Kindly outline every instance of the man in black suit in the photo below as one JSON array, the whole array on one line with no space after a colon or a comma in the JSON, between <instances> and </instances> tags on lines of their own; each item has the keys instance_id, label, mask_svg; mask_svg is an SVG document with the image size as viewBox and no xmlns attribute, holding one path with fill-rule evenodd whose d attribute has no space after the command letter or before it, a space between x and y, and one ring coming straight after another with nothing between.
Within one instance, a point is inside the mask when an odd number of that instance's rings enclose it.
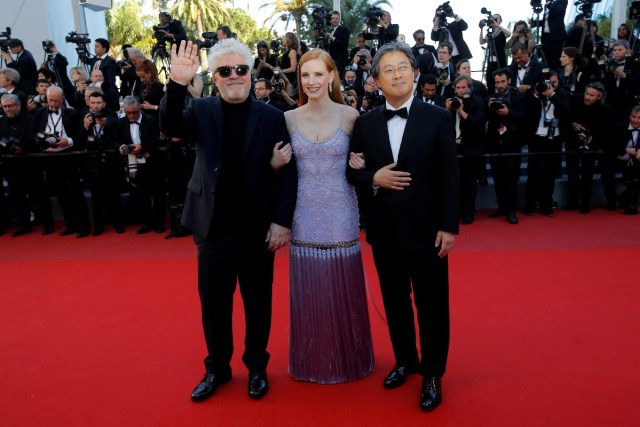
<instances>
[{"instance_id":1,"label":"man in black suit","mask_svg":"<svg viewBox=\"0 0 640 427\"><path fill-rule=\"evenodd\" d=\"M568 4L568 0L547 0L542 13L542 19L535 21L529 21L532 27L540 26L542 48L548 65L553 70L560 68L560 57L567 34L564 22L564 18Z\"/></svg>"},{"instance_id":2,"label":"man in black suit","mask_svg":"<svg viewBox=\"0 0 640 427\"><path fill-rule=\"evenodd\" d=\"M47 91L47 106L34 111L34 121L38 134L39 143L44 152L52 154L47 160L47 180L58 200L62 209L66 227L59 235L64 236L75 234L79 239L88 236L90 232L89 214L83 191L80 175L81 159L76 155L72 155L68 153L85 148L77 144L77 137L81 128L81 119L80 114L77 110L65 108L63 90L56 86L50 86ZM65 153L68 155L58 155L54 153Z\"/></svg>"},{"instance_id":3,"label":"man in black suit","mask_svg":"<svg viewBox=\"0 0 640 427\"><path fill-rule=\"evenodd\" d=\"M75 94L75 90L70 80L67 70L68 62L67 58L58 51L57 47L53 41L47 39L45 46L45 51L47 54L46 62L42 66L42 68L47 69L53 72L55 76L56 84L62 87L66 101L74 98Z\"/></svg>"},{"instance_id":4,"label":"man in black suit","mask_svg":"<svg viewBox=\"0 0 640 427\"><path fill-rule=\"evenodd\" d=\"M449 8L447 12L447 17L455 19L451 22L441 21L438 13L434 18L434 26L431 32L431 40L439 42L438 47L444 42L448 43L452 46L451 53L451 60L454 65L462 58L471 59L472 55L470 50L463 37L463 31L468 30L468 25L463 19L453 12L453 8Z\"/></svg>"},{"instance_id":5,"label":"man in black suit","mask_svg":"<svg viewBox=\"0 0 640 427\"><path fill-rule=\"evenodd\" d=\"M115 78L120 75L120 69L114 59L109 55L110 43L108 40L101 38L97 38L94 45L95 57L91 59L90 64L91 70L100 70L104 77L104 81L108 83L110 88L114 89L117 87Z\"/></svg>"},{"instance_id":6,"label":"man in black suit","mask_svg":"<svg viewBox=\"0 0 640 427\"><path fill-rule=\"evenodd\" d=\"M365 49L369 51L371 56L375 55L375 48L371 47L367 45L366 40L363 33L357 33L357 46L350 49L349 56L349 61L352 62L355 56L361 49Z\"/></svg>"},{"instance_id":7,"label":"man in black suit","mask_svg":"<svg viewBox=\"0 0 640 427\"><path fill-rule=\"evenodd\" d=\"M266 370L269 358L267 347L270 330L274 253L288 242L297 191L296 167L294 159L277 173L269 165L275 145L279 142L289 143L283 112L249 96L251 87L250 65L253 61L249 49L234 38L220 41L209 52L209 67L221 96L193 99L183 111L187 87L199 67L198 48L190 42L180 45L179 54L172 46L171 59L171 76L161 110L162 131L171 137L190 138L197 144L196 159L182 218L183 224L194 231L194 240L198 249L198 279L203 325L208 354L205 359L206 375L191 393L192 400L199 401L212 396L219 386L231 380L230 361L233 353L232 320L233 295L238 280L244 305L246 326L245 349L242 359L249 371L249 396L257 399L268 392Z\"/></svg>"},{"instance_id":8,"label":"man in black suit","mask_svg":"<svg viewBox=\"0 0 640 427\"><path fill-rule=\"evenodd\" d=\"M19 83L17 85L18 89L28 95L34 95L35 93L36 82L38 77L37 66L33 56L29 51L24 49L24 46L22 41L18 39L10 39L7 43L11 54L7 52L2 51L1 54L6 63L6 66L15 70L19 73L20 77ZM15 59L10 54L17 55Z\"/></svg>"},{"instance_id":9,"label":"man in black suit","mask_svg":"<svg viewBox=\"0 0 640 427\"><path fill-rule=\"evenodd\" d=\"M417 64L409 46L399 42L391 42L381 47L374 58L372 73L387 98L386 104L358 118L355 123L351 143L352 156L364 155L366 168L347 170L349 180L371 194L367 211L367 240L371 245L380 283L396 365L383 382L386 389L403 385L407 375L418 372L422 375L421 408L426 411L436 408L442 401L441 378L445 372L449 345L448 254L453 247L458 229L459 194L457 156L450 114L445 110L414 99L412 95L413 74ZM418 358L413 308L411 302L412 291L417 313L422 358Z\"/></svg>"},{"instance_id":10,"label":"man in black suit","mask_svg":"<svg viewBox=\"0 0 640 427\"><path fill-rule=\"evenodd\" d=\"M338 70L342 72L349 62L348 53L348 48L350 33L348 29L340 24L341 20L341 14L337 11L333 11L331 14L331 24L332 30L324 35L329 44L328 52L336 64Z\"/></svg>"},{"instance_id":11,"label":"man in black suit","mask_svg":"<svg viewBox=\"0 0 640 427\"><path fill-rule=\"evenodd\" d=\"M438 106L444 108L445 106L446 98L441 95L437 94L437 86L438 82L437 78L433 75L429 74L425 75L421 74L418 81L418 85L420 89L420 93L417 97L418 99L430 104Z\"/></svg>"},{"instance_id":12,"label":"man in black suit","mask_svg":"<svg viewBox=\"0 0 640 427\"><path fill-rule=\"evenodd\" d=\"M544 65L531 57L529 52L524 44L517 43L512 48L512 53L513 61L508 67L511 77L511 85L517 89L522 93L532 92L536 83L540 81L543 75L543 71Z\"/></svg>"}]
</instances>

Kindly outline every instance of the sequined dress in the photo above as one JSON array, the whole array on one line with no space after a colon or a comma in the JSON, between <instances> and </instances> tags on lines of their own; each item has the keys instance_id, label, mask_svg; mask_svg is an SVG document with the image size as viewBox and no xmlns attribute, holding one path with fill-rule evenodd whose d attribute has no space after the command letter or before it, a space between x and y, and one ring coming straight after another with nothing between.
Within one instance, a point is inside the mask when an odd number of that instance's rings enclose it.
<instances>
[{"instance_id":1,"label":"sequined dress","mask_svg":"<svg viewBox=\"0 0 640 427\"><path fill-rule=\"evenodd\" d=\"M363 267L358 238L359 231L357 202L354 188L347 182L345 174L350 139L340 125L334 135L323 141L315 142L307 141L296 127L291 136L292 146L298 169L298 193L292 228L292 241L290 247L290 351L289 372L295 379L327 384L341 383L363 377L372 371L374 362Z\"/></svg>"}]
</instances>

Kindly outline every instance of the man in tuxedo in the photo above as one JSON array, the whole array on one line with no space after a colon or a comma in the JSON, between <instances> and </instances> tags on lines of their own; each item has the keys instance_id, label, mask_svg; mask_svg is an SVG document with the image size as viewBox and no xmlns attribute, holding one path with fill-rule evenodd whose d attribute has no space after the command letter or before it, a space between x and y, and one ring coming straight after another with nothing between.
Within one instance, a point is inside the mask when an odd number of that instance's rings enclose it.
<instances>
[{"instance_id":1,"label":"man in tuxedo","mask_svg":"<svg viewBox=\"0 0 640 427\"><path fill-rule=\"evenodd\" d=\"M0 68L0 89L4 89L4 94L12 94L16 95L20 100L22 112L26 112L27 101L28 99L26 94L17 88L18 83L19 84L21 76L17 71L11 68ZM2 111L0 111L0 115L4 115Z\"/></svg>"},{"instance_id":2,"label":"man in tuxedo","mask_svg":"<svg viewBox=\"0 0 640 427\"><path fill-rule=\"evenodd\" d=\"M561 66L559 60L567 34L564 22L564 18L568 4L568 0L547 0L542 13L542 19L535 21L529 21L532 27L541 27L541 37L542 49L546 58L547 63L551 69L557 69Z\"/></svg>"},{"instance_id":3,"label":"man in tuxedo","mask_svg":"<svg viewBox=\"0 0 640 427\"><path fill-rule=\"evenodd\" d=\"M428 411L437 407L442 401L441 378L445 372L449 344L448 253L453 247L458 229L459 201L458 166L451 115L445 110L413 98L412 83L416 62L409 46L400 42L392 42L380 47L374 59L372 73L387 99L386 104L358 118L355 122L350 150L353 156L365 156L366 168L347 170L349 180L371 194L367 211L367 240L371 245L378 275L396 364L384 381L384 387L391 389L403 385L407 375L419 372L423 377L420 408ZM418 358L413 308L411 302L412 291L417 313L422 358Z\"/></svg>"},{"instance_id":4,"label":"man in tuxedo","mask_svg":"<svg viewBox=\"0 0 640 427\"><path fill-rule=\"evenodd\" d=\"M375 55L375 48L371 47L366 44L366 40L363 33L357 33L357 46L350 49L349 56L349 61L353 61L354 57L360 50L365 49L369 51L371 56Z\"/></svg>"},{"instance_id":5,"label":"man in tuxedo","mask_svg":"<svg viewBox=\"0 0 640 427\"><path fill-rule=\"evenodd\" d=\"M29 51L24 49L24 46L22 41L18 39L11 39L7 42L10 53L2 51L1 54L6 63L6 66L15 70L18 72L20 77L19 82L16 86L21 91L28 95L33 95L35 92L36 82L38 78L37 66L34 57ZM12 55L16 55L15 60Z\"/></svg>"},{"instance_id":6,"label":"man in tuxedo","mask_svg":"<svg viewBox=\"0 0 640 427\"><path fill-rule=\"evenodd\" d=\"M206 370L205 376L192 392L191 400L200 401L213 395L219 386L231 380L231 360L233 352L232 321L233 295L238 281L244 305L246 326L245 349L242 359L249 372L248 395L253 398L260 398L268 392L266 370L269 358L267 347L270 331L274 253L287 243L295 205L297 186L295 159L276 173L269 164L276 143L290 141L283 112L250 97L251 82L250 65L253 61L249 48L234 38L218 42L209 52L209 67L221 97L193 98L183 111L188 86L199 67L197 46L189 42L171 50L171 76L160 112L162 130L167 136L193 139L197 145L195 164L182 218L183 225L193 230L198 253L198 282L204 332L208 353L204 361Z\"/></svg>"},{"instance_id":7,"label":"man in tuxedo","mask_svg":"<svg viewBox=\"0 0 640 427\"><path fill-rule=\"evenodd\" d=\"M451 56L452 46L448 43L444 42L439 45L437 56L438 56L438 61L431 70L431 73L437 77L439 82L438 85L438 93L446 98L452 97L455 94L454 89L451 83L455 77L455 66L451 61Z\"/></svg>"},{"instance_id":8,"label":"man in tuxedo","mask_svg":"<svg viewBox=\"0 0 640 427\"><path fill-rule=\"evenodd\" d=\"M107 39L97 38L94 45L95 57L91 59L90 64L91 70L100 70L104 77L104 81L108 83L110 88L117 88L115 79L120 73L120 69L116 62L109 54L110 47L110 43Z\"/></svg>"},{"instance_id":9,"label":"man in tuxedo","mask_svg":"<svg viewBox=\"0 0 640 427\"><path fill-rule=\"evenodd\" d=\"M441 22L438 13L434 18L434 25L431 34L431 40L439 42L438 47L444 42L449 43L452 47L451 52L451 60L454 65L462 58L471 59L472 55L470 50L464 39L463 34L468 28L468 24L458 15L454 13L452 7L447 10L447 18L453 18L453 22Z\"/></svg>"},{"instance_id":10,"label":"man in tuxedo","mask_svg":"<svg viewBox=\"0 0 640 427\"><path fill-rule=\"evenodd\" d=\"M350 33L348 29L340 24L341 20L341 14L337 11L333 11L331 14L331 25L332 29L330 33L326 33L325 37L329 44L328 52L336 64L338 70L342 71L349 62L348 53L348 48Z\"/></svg>"},{"instance_id":11,"label":"man in tuxedo","mask_svg":"<svg viewBox=\"0 0 640 427\"><path fill-rule=\"evenodd\" d=\"M433 105L436 105L443 108L445 107L446 98L441 95L437 94L437 86L438 82L437 78L433 75L429 74L425 75L421 74L418 81L418 85L420 88L420 93L417 97L418 99Z\"/></svg>"},{"instance_id":12,"label":"man in tuxedo","mask_svg":"<svg viewBox=\"0 0 640 427\"><path fill-rule=\"evenodd\" d=\"M513 61L508 67L511 77L511 85L517 89L522 93L532 92L536 83L540 81L543 75L543 64L531 57L526 45L517 42L512 48L512 53Z\"/></svg>"}]
</instances>

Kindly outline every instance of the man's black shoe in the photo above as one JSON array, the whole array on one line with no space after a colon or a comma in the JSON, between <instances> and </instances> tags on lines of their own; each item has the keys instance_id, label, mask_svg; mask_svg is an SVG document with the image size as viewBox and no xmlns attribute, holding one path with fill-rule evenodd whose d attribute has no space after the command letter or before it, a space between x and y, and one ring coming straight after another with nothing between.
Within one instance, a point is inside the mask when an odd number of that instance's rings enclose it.
<instances>
[{"instance_id":1,"label":"man's black shoe","mask_svg":"<svg viewBox=\"0 0 640 427\"><path fill-rule=\"evenodd\" d=\"M269 387L265 371L264 372L249 373L248 391L249 397L256 399L260 398L267 394Z\"/></svg>"},{"instance_id":2,"label":"man's black shoe","mask_svg":"<svg viewBox=\"0 0 640 427\"><path fill-rule=\"evenodd\" d=\"M462 224L466 225L470 224L474 222L474 215L472 214L467 214L463 216L462 220Z\"/></svg>"},{"instance_id":3,"label":"man's black shoe","mask_svg":"<svg viewBox=\"0 0 640 427\"><path fill-rule=\"evenodd\" d=\"M41 235L48 235L53 233L54 231L54 230L53 226L44 226L41 232Z\"/></svg>"},{"instance_id":4,"label":"man's black shoe","mask_svg":"<svg viewBox=\"0 0 640 427\"><path fill-rule=\"evenodd\" d=\"M76 235L77 238L84 238L90 235L91 234L89 229L81 229Z\"/></svg>"},{"instance_id":5,"label":"man's black shoe","mask_svg":"<svg viewBox=\"0 0 640 427\"><path fill-rule=\"evenodd\" d=\"M22 226L15 230L12 234L13 237L17 237L22 236L28 234L32 232L32 229L29 225L28 227Z\"/></svg>"},{"instance_id":6,"label":"man's black shoe","mask_svg":"<svg viewBox=\"0 0 640 427\"><path fill-rule=\"evenodd\" d=\"M115 227L114 227L117 234L121 234L125 232L125 229L123 225L115 225Z\"/></svg>"},{"instance_id":7,"label":"man's black shoe","mask_svg":"<svg viewBox=\"0 0 640 427\"><path fill-rule=\"evenodd\" d=\"M73 234L74 234L78 231L74 228L65 228L64 230L59 233L59 235L63 237L66 236Z\"/></svg>"},{"instance_id":8,"label":"man's black shoe","mask_svg":"<svg viewBox=\"0 0 640 427\"><path fill-rule=\"evenodd\" d=\"M167 230L166 229L163 225L158 225L160 226L155 227L155 232L159 234L163 233Z\"/></svg>"},{"instance_id":9,"label":"man's black shoe","mask_svg":"<svg viewBox=\"0 0 640 427\"><path fill-rule=\"evenodd\" d=\"M442 400L442 396L441 377L425 377L422 383L421 398L420 405L422 410L426 411L430 411L434 409L441 404Z\"/></svg>"},{"instance_id":10,"label":"man's black shoe","mask_svg":"<svg viewBox=\"0 0 640 427\"><path fill-rule=\"evenodd\" d=\"M413 367L400 366L398 367L394 367L384 380L383 387L389 389L396 388L404 384L408 375L413 374L417 372L417 368Z\"/></svg>"},{"instance_id":11,"label":"man's black shoe","mask_svg":"<svg viewBox=\"0 0 640 427\"><path fill-rule=\"evenodd\" d=\"M105 230L103 226L94 226L94 229L92 233L91 232L92 236L99 236L104 233Z\"/></svg>"},{"instance_id":12,"label":"man's black shoe","mask_svg":"<svg viewBox=\"0 0 640 427\"><path fill-rule=\"evenodd\" d=\"M152 229L152 228L146 225L142 225L137 231L137 234L145 234L151 231Z\"/></svg>"},{"instance_id":13,"label":"man's black shoe","mask_svg":"<svg viewBox=\"0 0 640 427\"><path fill-rule=\"evenodd\" d=\"M206 399L213 395L216 391L220 385L228 383L231 379L231 374L221 375L216 374L212 373L207 373L199 384L193 389L191 396L192 401L201 401Z\"/></svg>"},{"instance_id":14,"label":"man's black shoe","mask_svg":"<svg viewBox=\"0 0 640 427\"><path fill-rule=\"evenodd\" d=\"M528 216L532 216L534 213L534 205L527 203L524 208L524 214Z\"/></svg>"},{"instance_id":15,"label":"man's black shoe","mask_svg":"<svg viewBox=\"0 0 640 427\"><path fill-rule=\"evenodd\" d=\"M508 213L506 218L509 223L512 224L518 224L519 222L519 221L515 213L515 212L512 211Z\"/></svg>"}]
</instances>

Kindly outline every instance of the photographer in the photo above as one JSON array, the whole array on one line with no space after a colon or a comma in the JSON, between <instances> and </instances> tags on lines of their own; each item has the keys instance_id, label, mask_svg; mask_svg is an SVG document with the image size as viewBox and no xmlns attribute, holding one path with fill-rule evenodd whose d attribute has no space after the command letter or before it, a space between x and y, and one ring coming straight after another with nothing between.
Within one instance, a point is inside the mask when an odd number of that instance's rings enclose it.
<instances>
[{"instance_id":1,"label":"photographer","mask_svg":"<svg viewBox=\"0 0 640 427\"><path fill-rule=\"evenodd\" d=\"M345 67L344 78L342 82L343 90L353 90L356 94L358 98L364 95L364 89L362 85L358 84L357 67L353 65Z\"/></svg>"},{"instance_id":2,"label":"photographer","mask_svg":"<svg viewBox=\"0 0 640 427\"><path fill-rule=\"evenodd\" d=\"M548 65L552 69L558 69L560 65L559 60L561 50L567 37L567 33L565 28L564 19L568 4L568 0L547 0L545 5L541 14L542 19L529 22L532 27L540 27L541 31L541 39L542 49ZM540 4L541 0L536 3Z\"/></svg>"},{"instance_id":3,"label":"photographer","mask_svg":"<svg viewBox=\"0 0 640 427\"><path fill-rule=\"evenodd\" d=\"M366 90L365 83L370 74L372 59L370 52L366 49L362 49L355 54L352 64L352 69L355 68L356 78L356 90L357 92L359 87L362 93Z\"/></svg>"},{"instance_id":4,"label":"photographer","mask_svg":"<svg viewBox=\"0 0 640 427\"><path fill-rule=\"evenodd\" d=\"M528 152L534 154L527 159L527 179L525 189L525 204L524 211L526 215L532 215L538 202L541 214L550 217L554 216L553 207L553 196L556 175L561 163L561 155L564 136L562 131L569 114L569 94L560 90L558 92L551 81L551 75L548 71L535 86L534 91L527 94L525 101L527 114L525 139L528 146ZM536 155L536 153L558 153L552 154ZM556 72L555 81L557 85L558 80Z\"/></svg>"},{"instance_id":5,"label":"photographer","mask_svg":"<svg viewBox=\"0 0 640 427\"><path fill-rule=\"evenodd\" d=\"M115 60L109 55L110 43L108 40L101 38L97 38L94 45L95 55L90 61L90 70L100 70L104 76L104 80L109 84L110 88L116 88L116 76L120 76L120 70Z\"/></svg>"},{"instance_id":6,"label":"photographer","mask_svg":"<svg viewBox=\"0 0 640 427\"><path fill-rule=\"evenodd\" d=\"M516 22L514 26L513 32L510 39L506 42L506 48L510 50L516 44L522 44L526 47L528 52L532 52L534 45L533 35L531 30L525 21L521 20Z\"/></svg>"},{"instance_id":7,"label":"photographer","mask_svg":"<svg viewBox=\"0 0 640 427\"><path fill-rule=\"evenodd\" d=\"M253 68L254 70L254 78L261 79L271 80L273 73L277 66L277 56L271 53L269 47L265 41L263 39L257 43L257 56L255 59ZM276 40L277 46L279 46L279 44Z\"/></svg>"},{"instance_id":8,"label":"photographer","mask_svg":"<svg viewBox=\"0 0 640 427\"><path fill-rule=\"evenodd\" d=\"M17 86L20 81L20 76L18 72L14 69L10 68L2 68L0 71L0 88L4 89L4 94L12 94L16 95L20 99L22 111L26 111L27 100L28 100L26 93L18 89ZM0 111L0 115L3 113Z\"/></svg>"},{"instance_id":9,"label":"photographer","mask_svg":"<svg viewBox=\"0 0 640 427\"><path fill-rule=\"evenodd\" d=\"M343 70L348 63L348 48L350 33L348 29L341 24L341 14L337 11L333 11L330 18L331 26L331 32L325 34L325 38L329 45L328 52L335 63L338 70Z\"/></svg>"},{"instance_id":10,"label":"photographer","mask_svg":"<svg viewBox=\"0 0 640 427\"><path fill-rule=\"evenodd\" d=\"M87 237L90 233L89 213L85 200L79 171L81 162L79 156L73 155L56 156L52 153L63 152L67 153L84 147L76 147L74 140L81 128L81 119L78 111L64 107L64 99L62 89L56 86L50 86L47 92L47 107L37 109L34 113L34 126L36 127L38 144L41 150L52 155L46 159L47 163L46 167L47 179L62 209L66 227L59 235L64 236L75 234L79 238Z\"/></svg>"},{"instance_id":11,"label":"photographer","mask_svg":"<svg viewBox=\"0 0 640 427\"><path fill-rule=\"evenodd\" d=\"M37 78L37 66L33 56L30 52L24 49L24 46L22 41L18 39L11 39L7 42L10 52L10 53L3 51L0 53L5 61L7 67L13 69L19 73L19 83L16 84L17 88L27 95L34 95ZM11 56L16 55L15 59Z\"/></svg>"},{"instance_id":12,"label":"photographer","mask_svg":"<svg viewBox=\"0 0 640 427\"><path fill-rule=\"evenodd\" d=\"M507 29L501 26L502 20L501 15L497 14L493 14L486 19L480 21L480 29L479 42L481 46L487 44L486 52L487 58L487 64L485 72L485 78L489 93L494 93L493 82L491 78L487 78L487 76L492 76L494 71L507 66L507 60L505 52L505 48L507 39L512 34ZM488 27L486 35L483 30L486 25Z\"/></svg>"},{"instance_id":13,"label":"photographer","mask_svg":"<svg viewBox=\"0 0 640 427\"><path fill-rule=\"evenodd\" d=\"M114 135L117 125L117 114L112 110L108 109L103 95L99 92L92 92L89 96L88 108L84 112L83 126L78 136L78 144L87 148L87 161L85 171L91 194L91 203L94 223L92 235L97 236L104 232L105 219L110 219L117 233L124 233L124 218L120 192L121 185L124 181L123 168L115 151L118 147L114 140Z\"/></svg>"},{"instance_id":14,"label":"photographer","mask_svg":"<svg viewBox=\"0 0 640 427\"><path fill-rule=\"evenodd\" d=\"M437 55L438 57L438 62L432 70L432 74L436 76L438 80L438 92L439 94L448 98L454 95L454 89L451 83L455 75L455 66L451 61L451 51L452 47L448 42L444 42L439 46Z\"/></svg>"},{"instance_id":15,"label":"photographer","mask_svg":"<svg viewBox=\"0 0 640 427\"><path fill-rule=\"evenodd\" d=\"M138 49L130 46L125 48L123 45L122 53L124 58L124 60L117 62L121 69L120 78L121 83L119 93L123 97L132 95L137 87L142 83L136 73L136 67L146 59L143 53Z\"/></svg>"},{"instance_id":16,"label":"photographer","mask_svg":"<svg viewBox=\"0 0 640 427\"><path fill-rule=\"evenodd\" d=\"M69 70L70 79L74 87L74 94L73 98L66 100L76 109L81 109L85 107L84 98L84 93L86 88L90 82L87 74L85 68L81 66L73 67Z\"/></svg>"},{"instance_id":17,"label":"photographer","mask_svg":"<svg viewBox=\"0 0 640 427\"><path fill-rule=\"evenodd\" d=\"M460 214L463 224L471 224L475 218L475 205L477 193L478 180L481 175L481 166L485 165L484 158L479 156L484 155L486 111L481 98L472 94L472 78L465 76L456 77L454 82L455 96L446 100L445 107L451 114L458 151L459 158L460 188Z\"/></svg>"},{"instance_id":18,"label":"photographer","mask_svg":"<svg viewBox=\"0 0 640 427\"><path fill-rule=\"evenodd\" d=\"M440 47L444 41L451 45L450 55L451 53L451 61L455 64L459 59L463 58L472 59L472 54L463 38L463 31L468 30L468 24L454 12L448 1L437 8L433 22L434 26L431 32L431 40L441 43L437 46ZM453 22L447 22L447 18L453 18Z\"/></svg>"},{"instance_id":19,"label":"photographer","mask_svg":"<svg viewBox=\"0 0 640 427\"><path fill-rule=\"evenodd\" d=\"M233 34L230 27L226 25L221 25L219 26L218 26L216 31L217 35L217 39L218 41L231 38L233 37Z\"/></svg>"},{"instance_id":20,"label":"photographer","mask_svg":"<svg viewBox=\"0 0 640 427\"><path fill-rule=\"evenodd\" d=\"M626 184L626 188L620 197L620 201L624 208L624 215L638 215L638 204L640 196L640 106L634 106L631 112L627 126L619 132L618 140L622 141L623 149L622 154L619 158L623 165L623 179Z\"/></svg>"},{"instance_id":21,"label":"photographer","mask_svg":"<svg viewBox=\"0 0 640 427\"><path fill-rule=\"evenodd\" d=\"M181 22L181 21L173 19L169 13L163 11L158 14L160 25L152 27L156 33L154 37L160 41L168 41L179 46L182 40L187 40L186 31Z\"/></svg>"},{"instance_id":22,"label":"photographer","mask_svg":"<svg viewBox=\"0 0 640 427\"><path fill-rule=\"evenodd\" d=\"M380 15L377 18L377 22L374 28L368 24L364 31L365 38L374 39L374 38L378 40L378 47L390 42L396 40L399 34L399 24L391 24L391 14L387 11L382 11L378 8L374 8L376 13L381 11Z\"/></svg>"},{"instance_id":23,"label":"photographer","mask_svg":"<svg viewBox=\"0 0 640 427\"><path fill-rule=\"evenodd\" d=\"M282 111L290 110L296 108L297 104L295 100L292 97L292 88L290 83L285 74L278 70L274 70L274 75L271 82L273 89L270 94L271 104Z\"/></svg>"},{"instance_id":24,"label":"photographer","mask_svg":"<svg viewBox=\"0 0 640 427\"><path fill-rule=\"evenodd\" d=\"M375 56L375 48L370 47L366 44L366 40L363 33L357 33L357 46L353 47L350 51L349 56L349 61L353 62L353 60L356 55L360 50L365 49L369 51L371 57Z\"/></svg>"},{"instance_id":25,"label":"photographer","mask_svg":"<svg viewBox=\"0 0 640 427\"><path fill-rule=\"evenodd\" d=\"M11 197L15 209L18 227L12 234L13 238L30 233L32 229L30 214L29 198L36 202L39 208L36 212L37 218L42 221L46 216L45 225L52 226L51 206L46 194L42 171L38 175L36 166L21 156L34 150L35 142L35 136L29 115L22 112L19 98L13 94L4 94L1 98L1 102L5 115L0 117L0 154L8 156L1 160ZM0 232L4 230L6 218L6 210L0 213ZM0 188L0 206L4 200L4 188ZM41 215L45 211L49 215Z\"/></svg>"},{"instance_id":26,"label":"photographer","mask_svg":"<svg viewBox=\"0 0 640 427\"><path fill-rule=\"evenodd\" d=\"M565 208L569 210L579 208L581 213L589 213L592 193L593 177L598 149L607 149L607 142L612 139L608 135L611 130L612 116L610 107L604 102L607 95L605 88L600 81L588 84L582 98L574 98L571 103L570 110L570 130L566 143L567 156L566 161L568 179L569 205ZM611 188L605 185L605 194L608 204L616 204L616 197Z\"/></svg>"},{"instance_id":27,"label":"photographer","mask_svg":"<svg viewBox=\"0 0 640 427\"><path fill-rule=\"evenodd\" d=\"M166 207L166 188L161 169L163 162L158 162L159 134L159 128L156 118L142 112L142 105L136 97L128 96L123 101L123 106L126 116L119 119L115 139L119 147L119 153L126 158L126 161L129 177L136 195L143 221L143 225L137 230L137 234L144 234L153 230L157 233L164 233L166 229L164 225Z\"/></svg>"},{"instance_id":28,"label":"photographer","mask_svg":"<svg viewBox=\"0 0 640 427\"><path fill-rule=\"evenodd\" d=\"M456 76L466 76L471 78L472 76L470 61L466 59L461 59L456 65ZM480 81L472 79L473 86L472 87L472 93L478 96L482 99L485 99L489 93L486 86ZM490 92L493 93L493 91Z\"/></svg>"},{"instance_id":29,"label":"photographer","mask_svg":"<svg viewBox=\"0 0 640 427\"><path fill-rule=\"evenodd\" d=\"M72 99L74 95L74 89L67 73L68 60L65 56L58 52L58 50L54 42L50 40L46 40L42 42L43 44L43 48L47 56L46 59L41 68L51 71L55 76L55 84L63 88L65 99Z\"/></svg>"},{"instance_id":30,"label":"photographer","mask_svg":"<svg viewBox=\"0 0 640 427\"><path fill-rule=\"evenodd\" d=\"M366 80L365 85L365 93L361 100L360 107L360 112L361 114L371 110L381 105L384 105L386 100L379 88L373 76L369 75Z\"/></svg>"},{"instance_id":31,"label":"photographer","mask_svg":"<svg viewBox=\"0 0 640 427\"><path fill-rule=\"evenodd\" d=\"M636 103L636 95L640 95L640 70L637 62L627 56L629 52L628 42L623 40L613 41L610 59L603 57L601 61L605 63L601 68L601 81L605 88L607 95L607 102L613 109L614 119L619 122L626 122L632 108Z\"/></svg>"},{"instance_id":32,"label":"photographer","mask_svg":"<svg viewBox=\"0 0 640 427\"><path fill-rule=\"evenodd\" d=\"M509 66L510 73L512 77L512 86L518 89L522 94L533 90L533 86L542 79L543 64L530 57L530 54L525 45L520 44L516 44L511 49L513 61Z\"/></svg>"},{"instance_id":33,"label":"photographer","mask_svg":"<svg viewBox=\"0 0 640 427\"><path fill-rule=\"evenodd\" d=\"M424 102L444 108L445 106L446 98L438 94L437 93L437 86L438 82L436 77L430 74L421 74L418 83L419 88L420 86L420 93L416 97Z\"/></svg>"},{"instance_id":34,"label":"photographer","mask_svg":"<svg viewBox=\"0 0 640 427\"><path fill-rule=\"evenodd\" d=\"M487 151L497 156L490 158L491 169L494 180L498 209L489 214L489 218L505 217L510 224L515 224L519 222L516 215L517 199L517 185L520 177L522 139L521 128L526 116L526 112L524 104L524 95L511 86L511 75L508 67L494 71L493 76L496 93L486 99L488 110Z\"/></svg>"},{"instance_id":35,"label":"photographer","mask_svg":"<svg viewBox=\"0 0 640 427\"><path fill-rule=\"evenodd\" d=\"M158 74L155 64L150 60L146 59L136 66L136 73L141 82L141 84L134 90L134 94L141 102L141 108L147 113L151 115L156 119L158 118L158 111L160 103L164 94L164 86L158 80Z\"/></svg>"},{"instance_id":36,"label":"photographer","mask_svg":"<svg viewBox=\"0 0 640 427\"><path fill-rule=\"evenodd\" d=\"M39 79L37 83L36 90L36 95L32 95L28 97L27 106L27 111L30 113L47 103L46 93L51 84L48 80Z\"/></svg>"}]
</instances>

